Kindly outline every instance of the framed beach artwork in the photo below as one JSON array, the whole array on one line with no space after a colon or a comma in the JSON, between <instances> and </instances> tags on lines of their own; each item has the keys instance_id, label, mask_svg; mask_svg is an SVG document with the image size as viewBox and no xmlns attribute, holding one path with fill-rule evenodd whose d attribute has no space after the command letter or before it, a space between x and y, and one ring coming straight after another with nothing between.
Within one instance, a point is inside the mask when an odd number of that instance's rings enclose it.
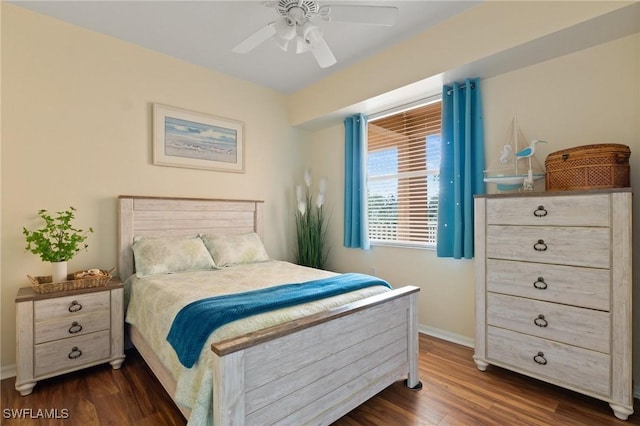
<instances>
[{"instance_id":1,"label":"framed beach artwork","mask_svg":"<svg viewBox=\"0 0 640 426\"><path fill-rule=\"evenodd\" d=\"M244 126L242 122L158 104L153 104L153 164L157 165L201 169L244 173L244 149L243 134Z\"/></svg>"}]
</instances>

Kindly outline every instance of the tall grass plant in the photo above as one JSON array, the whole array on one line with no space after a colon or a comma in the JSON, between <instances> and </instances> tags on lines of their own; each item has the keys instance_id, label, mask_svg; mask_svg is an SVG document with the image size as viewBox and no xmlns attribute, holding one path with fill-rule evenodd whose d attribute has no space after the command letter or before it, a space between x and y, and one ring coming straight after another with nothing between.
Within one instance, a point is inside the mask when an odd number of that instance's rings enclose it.
<instances>
[{"instance_id":1,"label":"tall grass plant","mask_svg":"<svg viewBox=\"0 0 640 426\"><path fill-rule=\"evenodd\" d=\"M312 179L310 171L306 170L304 179L305 181L305 187L299 184L296 188L297 207L296 216L296 232L297 236L296 245L296 263L300 265L307 266L319 269L324 269L328 254L328 248L326 243L327 227L327 219L324 208L325 194L327 187L327 181L325 177L319 180L318 191L314 200L312 194Z\"/></svg>"}]
</instances>

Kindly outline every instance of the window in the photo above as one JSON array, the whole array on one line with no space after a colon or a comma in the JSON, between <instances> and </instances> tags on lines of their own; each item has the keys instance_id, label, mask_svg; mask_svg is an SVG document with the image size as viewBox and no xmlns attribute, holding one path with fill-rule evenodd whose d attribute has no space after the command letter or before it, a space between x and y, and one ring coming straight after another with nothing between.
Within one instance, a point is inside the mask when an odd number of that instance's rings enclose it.
<instances>
[{"instance_id":1,"label":"window","mask_svg":"<svg viewBox=\"0 0 640 426\"><path fill-rule=\"evenodd\" d=\"M367 179L368 236L371 243L435 246L436 242L441 130L441 99L426 104L379 117L370 118L368 125Z\"/></svg>"}]
</instances>

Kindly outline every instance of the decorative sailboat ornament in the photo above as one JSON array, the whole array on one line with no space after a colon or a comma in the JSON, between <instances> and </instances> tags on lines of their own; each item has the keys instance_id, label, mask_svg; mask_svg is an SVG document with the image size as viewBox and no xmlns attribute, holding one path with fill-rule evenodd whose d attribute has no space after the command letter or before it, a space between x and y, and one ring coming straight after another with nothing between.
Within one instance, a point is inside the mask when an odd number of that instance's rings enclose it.
<instances>
[{"instance_id":1,"label":"decorative sailboat ornament","mask_svg":"<svg viewBox=\"0 0 640 426\"><path fill-rule=\"evenodd\" d=\"M545 174L543 168L535 156L536 144L547 142L535 139L527 146L522 146L520 141L525 141L526 139L519 128L517 122L517 118L514 117L510 131L510 139L508 143L502 146L497 161L490 165L490 168L484 171L484 182L497 184L498 191L506 191L518 189L533 190L534 181L544 178Z\"/></svg>"}]
</instances>

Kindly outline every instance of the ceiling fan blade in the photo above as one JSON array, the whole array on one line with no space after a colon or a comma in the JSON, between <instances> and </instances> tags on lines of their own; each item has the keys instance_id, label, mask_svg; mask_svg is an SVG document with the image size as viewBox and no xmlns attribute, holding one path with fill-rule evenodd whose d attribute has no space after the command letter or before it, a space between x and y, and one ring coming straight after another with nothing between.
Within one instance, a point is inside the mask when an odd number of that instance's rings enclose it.
<instances>
[{"instance_id":1,"label":"ceiling fan blade","mask_svg":"<svg viewBox=\"0 0 640 426\"><path fill-rule=\"evenodd\" d=\"M321 68L325 68L329 67L333 65L337 62L335 57L330 49L328 45L322 36L319 36L313 40L310 46L310 50L312 54Z\"/></svg>"},{"instance_id":2,"label":"ceiling fan blade","mask_svg":"<svg viewBox=\"0 0 640 426\"><path fill-rule=\"evenodd\" d=\"M319 8L318 14L323 20L331 22L340 22L357 23L386 26L392 26L396 23L398 16L398 8L394 6L351 5L326 5Z\"/></svg>"},{"instance_id":3,"label":"ceiling fan blade","mask_svg":"<svg viewBox=\"0 0 640 426\"><path fill-rule=\"evenodd\" d=\"M255 48L276 34L276 29L273 21L254 33L241 42L232 49L233 52L242 54L247 53Z\"/></svg>"},{"instance_id":4,"label":"ceiling fan blade","mask_svg":"<svg viewBox=\"0 0 640 426\"><path fill-rule=\"evenodd\" d=\"M334 65L337 61L323 37L321 30L311 22L307 21L301 28L302 37L306 45L308 45L309 49L316 60L320 67L325 68Z\"/></svg>"}]
</instances>

